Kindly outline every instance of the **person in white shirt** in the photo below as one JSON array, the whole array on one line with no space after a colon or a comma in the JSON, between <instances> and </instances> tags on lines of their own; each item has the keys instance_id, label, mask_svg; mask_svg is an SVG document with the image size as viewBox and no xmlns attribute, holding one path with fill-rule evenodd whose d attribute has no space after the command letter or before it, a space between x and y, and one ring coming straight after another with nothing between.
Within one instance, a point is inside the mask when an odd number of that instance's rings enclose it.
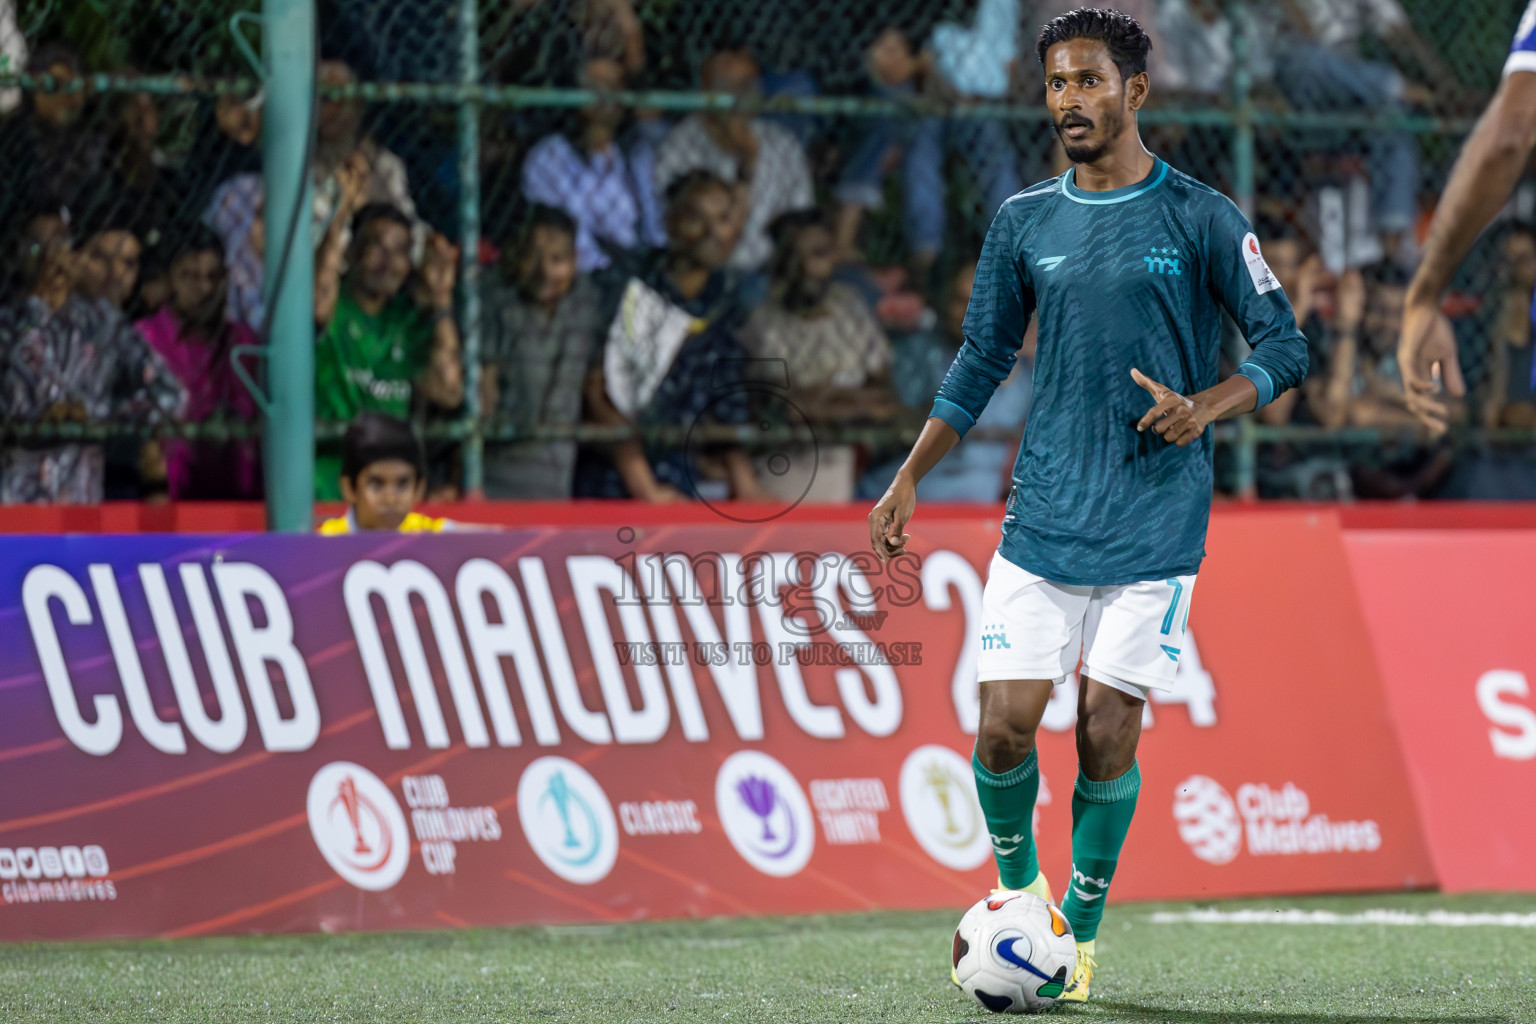
<instances>
[{"instance_id":1,"label":"person in white shirt","mask_svg":"<svg viewBox=\"0 0 1536 1024\"><path fill-rule=\"evenodd\" d=\"M690 115L673 128L658 148L655 169L657 191L664 195L671 184L695 169L707 171L732 185L741 237L728 261L729 268L753 274L763 269L774 249L766 228L778 214L814 205L812 181L805 151L788 130L735 108ZM756 61L744 51L728 50L716 53L703 64L701 85L705 91L731 94L743 101L761 96L760 72Z\"/></svg>"}]
</instances>

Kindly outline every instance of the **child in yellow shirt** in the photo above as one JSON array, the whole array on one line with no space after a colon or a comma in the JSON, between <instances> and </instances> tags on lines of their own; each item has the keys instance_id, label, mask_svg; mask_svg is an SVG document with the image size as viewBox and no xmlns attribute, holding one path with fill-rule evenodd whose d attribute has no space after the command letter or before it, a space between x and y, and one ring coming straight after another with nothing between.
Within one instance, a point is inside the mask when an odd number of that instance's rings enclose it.
<instances>
[{"instance_id":1,"label":"child in yellow shirt","mask_svg":"<svg viewBox=\"0 0 1536 1024\"><path fill-rule=\"evenodd\" d=\"M452 520L433 518L411 510L425 496L426 484L425 461L421 445L408 422L379 413L362 413L349 425L342 442L341 492L349 507L346 515L321 522L317 533L328 536L350 534L362 531L389 531L405 533L442 532L455 529Z\"/></svg>"}]
</instances>

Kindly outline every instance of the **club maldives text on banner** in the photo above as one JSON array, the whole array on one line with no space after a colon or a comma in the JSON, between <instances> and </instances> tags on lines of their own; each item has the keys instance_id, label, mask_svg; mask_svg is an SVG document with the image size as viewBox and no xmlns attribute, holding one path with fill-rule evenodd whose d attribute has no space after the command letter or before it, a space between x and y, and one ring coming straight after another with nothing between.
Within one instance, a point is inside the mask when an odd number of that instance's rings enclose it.
<instances>
[{"instance_id":1,"label":"club maldives text on banner","mask_svg":"<svg viewBox=\"0 0 1536 1024\"><path fill-rule=\"evenodd\" d=\"M1536 802L1536 642L1530 623L1536 567L1536 530L1445 530L1362 531L1348 535L1346 544L1398 731L1408 751L1411 783L1424 820L1430 851L1440 883L1448 891L1536 891L1536 820L1528 811Z\"/></svg>"},{"instance_id":2,"label":"club maldives text on banner","mask_svg":"<svg viewBox=\"0 0 1536 1024\"><path fill-rule=\"evenodd\" d=\"M532 529L458 536L29 538L0 541L0 772L0 939L431 927L966 905L995 881L969 763L976 718L975 651L994 638L979 609L997 524L981 516L915 532L915 556L884 567L862 551L862 529L849 523ZM1217 517L1179 665L1179 690L1148 705L1141 759L1144 783L1116 898L1161 898L1426 886L1434 882L1332 516L1296 512ZM1041 856L1060 892L1068 881L1075 686L1060 686L1042 728Z\"/></svg>"}]
</instances>

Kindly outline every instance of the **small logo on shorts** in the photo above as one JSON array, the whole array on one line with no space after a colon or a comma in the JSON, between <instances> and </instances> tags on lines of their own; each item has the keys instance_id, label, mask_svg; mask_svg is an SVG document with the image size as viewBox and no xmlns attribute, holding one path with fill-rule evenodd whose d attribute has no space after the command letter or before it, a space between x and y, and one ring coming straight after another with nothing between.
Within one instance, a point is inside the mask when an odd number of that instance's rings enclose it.
<instances>
[{"instance_id":1,"label":"small logo on shorts","mask_svg":"<svg viewBox=\"0 0 1536 1024\"><path fill-rule=\"evenodd\" d=\"M1008 641L1005 628L1000 624L989 624L984 626L985 632L981 636L983 650L1012 649Z\"/></svg>"}]
</instances>

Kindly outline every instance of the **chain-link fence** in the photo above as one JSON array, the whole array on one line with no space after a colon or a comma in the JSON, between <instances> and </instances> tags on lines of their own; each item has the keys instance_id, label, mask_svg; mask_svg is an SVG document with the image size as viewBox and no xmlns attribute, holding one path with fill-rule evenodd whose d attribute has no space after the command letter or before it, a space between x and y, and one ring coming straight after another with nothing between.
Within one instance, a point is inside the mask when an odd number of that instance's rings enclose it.
<instances>
[{"instance_id":1,"label":"chain-link fence","mask_svg":"<svg viewBox=\"0 0 1536 1024\"><path fill-rule=\"evenodd\" d=\"M1001 199L1066 167L1043 106L1033 40L1040 24L1071 5L1045 0L777 0L773 3L634 0L318 0L320 80L311 140L320 496L336 494L335 440L344 421L365 408L414 416L427 432L434 489L509 497L726 495L834 499L876 495L919 426L950 357L979 244ZM1217 432L1219 485L1230 493L1317 497L1471 494L1533 496L1530 297L1536 278L1536 190L1525 186L1459 276L1449 301L1471 389L1461 427L1438 446L1420 442L1395 396L1395 318L1426 222L1464 136L1494 87L1524 0L1298 0L1289 4L1141 0L1121 5L1151 32L1153 98L1140 120L1149 149L1236 199L1252 220L1312 342L1312 375L1294 397ZM98 500L101 496L246 497L260 493L257 411L234 364L262 339L272 282L264 281L260 0L0 0L0 156L7 170L0 211L5 238L4 500ZM998 495L1030 402L1027 368L1009 382L934 495L989 500Z\"/></svg>"}]
</instances>

